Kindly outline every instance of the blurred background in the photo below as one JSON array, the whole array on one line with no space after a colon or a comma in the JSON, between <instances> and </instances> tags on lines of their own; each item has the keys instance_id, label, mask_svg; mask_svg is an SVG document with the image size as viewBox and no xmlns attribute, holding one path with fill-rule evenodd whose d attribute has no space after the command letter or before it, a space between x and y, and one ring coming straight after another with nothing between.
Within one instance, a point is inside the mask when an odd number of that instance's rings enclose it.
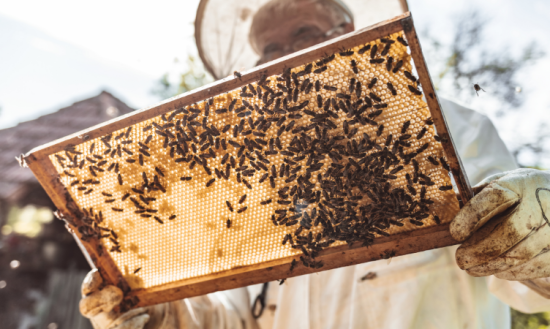
<instances>
[{"instance_id":1,"label":"blurred background","mask_svg":"<svg viewBox=\"0 0 550 329\"><path fill-rule=\"evenodd\" d=\"M89 322L78 314L80 284L89 267L73 239L66 231L63 223L52 216L53 205L28 169L20 168L14 157L34 147L137 109L149 107L162 100L213 81L199 59L194 38L194 20L199 0L158 0L153 3L124 0L113 1L99 0L93 2L20 0L0 5L0 328L30 328L66 329L92 328ZM550 71L550 2L542 0L517 1L509 0L464 1L442 0L408 0L432 78L439 94L489 116L521 166L550 169L550 94L546 89ZM513 311L514 328L549 328L550 313L528 315ZM477 96L472 87L477 82L484 90Z\"/></svg>"}]
</instances>

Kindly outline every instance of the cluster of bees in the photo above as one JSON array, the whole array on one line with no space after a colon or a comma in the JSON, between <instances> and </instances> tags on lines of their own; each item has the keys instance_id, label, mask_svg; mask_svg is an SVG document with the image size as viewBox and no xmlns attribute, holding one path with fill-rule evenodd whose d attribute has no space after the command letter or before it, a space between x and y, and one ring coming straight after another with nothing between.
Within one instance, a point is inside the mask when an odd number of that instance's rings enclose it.
<instances>
[{"instance_id":1,"label":"cluster of bees","mask_svg":"<svg viewBox=\"0 0 550 329\"><path fill-rule=\"evenodd\" d=\"M422 95L419 81L409 70L408 57L392 57L398 54L406 54L407 43L398 33L352 49L347 49L294 69L287 68L278 76L262 75L256 83L245 85L236 93L217 96L199 103L178 108L157 118L142 129L144 140L131 140L131 128L105 136L92 143L85 156L73 145L54 156L64 175L73 179L69 185L84 194L101 193L107 206L116 201L111 192L96 190L101 177L107 173L115 174L120 187L128 183L121 167L133 166L134 171L151 162L155 172L143 172L139 183L134 182L120 199L128 208L110 207L115 212L131 211L141 218L155 220L160 225L186 214L160 214L157 199L162 199L170 183L161 164L152 157L152 141L157 141L155 152L165 152L171 159L170 167L186 166L194 174L178 177L183 182L194 180L196 175L209 175L204 188L210 188L222 180L234 180L252 192L255 186L262 184L277 190L276 197L262 200L260 206L275 206L270 219L275 226L291 228L290 233L283 234L281 243L301 252L300 260L304 266L318 269L324 264L316 258L321 251L337 242L369 246L377 236L387 236L390 226L402 227L408 223L421 227L429 217L438 224L440 220L432 209L434 190L453 193L448 176L433 178L425 168L427 163L448 173L449 168L433 130L433 121L427 116L420 121L405 120L396 129L384 117L391 118L389 110L412 99L419 103ZM121 252L117 235L113 230L103 226L103 212L81 208L84 225L78 228L83 238L109 239L112 243L111 252ZM243 194L237 204L225 203L228 213L225 228L232 229L232 218L247 211L247 194ZM334 73L346 71L345 79L333 79ZM380 74L363 74L367 67ZM104 144L100 153L95 147L97 142ZM299 263L293 259L290 271ZM134 152L127 145L134 145Z\"/></svg>"}]
</instances>

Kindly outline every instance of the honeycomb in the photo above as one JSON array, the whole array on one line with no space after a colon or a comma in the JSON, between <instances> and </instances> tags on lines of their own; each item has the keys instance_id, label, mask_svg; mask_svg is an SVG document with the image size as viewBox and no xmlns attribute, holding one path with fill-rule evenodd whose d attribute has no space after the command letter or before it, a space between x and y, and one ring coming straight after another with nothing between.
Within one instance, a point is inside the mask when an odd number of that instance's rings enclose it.
<instances>
[{"instance_id":1,"label":"honeycomb","mask_svg":"<svg viewBox=\"0 0 550 329\"><path fill-rule=\"evenodd\" d=\"M61 181L85 215L85 226L78 228L84 238L99 238L104 252L108 252L133 289L153 287L295 255L302 255L302 264L316 269L324 265L314 257L323 249L345 244L369 245L376 236L389 235L450 221L459 208L451 183L444 155L417 80L414 76L406 42L400 32L285 71L224 94L178 109L50 155Z\"/></svg>"}]
</instances>

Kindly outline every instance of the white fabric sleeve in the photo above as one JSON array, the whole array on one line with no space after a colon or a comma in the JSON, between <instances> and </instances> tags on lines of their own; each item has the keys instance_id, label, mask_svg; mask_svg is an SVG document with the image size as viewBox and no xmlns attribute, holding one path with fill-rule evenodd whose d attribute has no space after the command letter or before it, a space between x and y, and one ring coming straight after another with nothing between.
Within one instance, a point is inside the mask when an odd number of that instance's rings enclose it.
<instances>
[{"instance_id":1,"label":"white fabric sleeve","mask_svg":"<svg viewBox=\"0 0 550 329\"><path fill-rule=\"evenodd\" d=\"M475 185L486 177L501 172L517 169L518 167L513 156L508 150L490 119L486 116L470 109L448 100L440 98L440 102L456 148L464 166L471 185Z\"/></svg>"},{"instance_id":2,"label":"white fabric sleeve","mask_svg":"<svg viewBox=\"0 0 550 329\"><path fill-rule=\"evenodd\" d=\"M510 281L499 279L491 275L488 280L489 291L502 301L511 307L524 313L534 313L550 311L550 299L546 299L535 292L528 287L517 281Z\"/></svg>"},{"instance_id":3,"label":"white fabric sleeve","mask_svg":"<svg viewBox=\"0 0 550 329\"><path fill-rule=\"evenodd\" d=\"M454 102L440 98L440 102L454 142L464 166L470 183L474 185L490 175L519 168L515 160L500 137L495 127L488 117ZM541 312L550 310L550 300L546 299L519 282L502 280L490 275L488 279L489 291L502 301L513 308L525 313Z\"/></svg>"}]
</instances>

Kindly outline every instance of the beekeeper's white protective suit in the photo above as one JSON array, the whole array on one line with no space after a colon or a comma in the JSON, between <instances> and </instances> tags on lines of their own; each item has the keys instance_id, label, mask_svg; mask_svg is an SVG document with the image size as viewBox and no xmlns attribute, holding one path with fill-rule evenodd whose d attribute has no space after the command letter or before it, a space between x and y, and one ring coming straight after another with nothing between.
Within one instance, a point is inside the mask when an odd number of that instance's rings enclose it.
<instances>
[{"instance_id":1,"label":"beekeeper's white protective suit","mask_svg":"<svg viewBox=\"0 0 550 329\"><path fill-rule=\"evenodd\" d=\"M101 288L97 283L97 272L84 282L81 312L92 320L97 329L244 328L278 329L297 328L398 328L503 329L510 328L510 313L507 304L521 311L530 313L550 310L550 295L550 283L545 278L520 282L499 279L493 276L473 277L467 273L496 273L501 277L518 280L522 273L500 274L521 257L507 257L507 252L497 258L487 257L490 262L479 261L472 268L467 261L483 259L484 250L469 238L460 251L460 269L455 259L456 247L443 248L395 258L347 267L289 279L281 286L276 282L270 284L267 292L266 307L261 318L254 320L250 311L251 305L261 289L260 285L226 291L136 310L121 315L112 310L121 300L123 294L114 287ZM488 118L476 112L449 101L441 100L442 108L458 151L472 185L476 184L488 176L516 169L516 164ZM475 209L481 204L497 208L502 202L490 199L492 194L488 192L488 199L469 204L451 230L452 235L464 241L497 212ZM502 191L511 202L520 202L523 196L530 208L534 209L532 195L522 195L522 186L532 184L525 177L533 175L537 178L538 172L518 172L513 178L485 189ZM353 25L349 19L349 11L337 0L298 0L322 3L322 13L333 2L338 4L338 9L348 15L338 24L338 15L328 15L326 19L335 19L327 25L342 27L340 33L348 32ZM543 260L535 264L537 275L532 275L533 269L527 267L521 280L541 277L550 263L532 252L529 257ZM540 212L532 213L520 208L513 219L520 224L535 217L540 221ZM533 235L520 237L529 250L540 251L542 239L533 239ZM259 60L268 60L284 54L288 47L281 44ZM217 77L216 62L200 55L210 71ZM550 179L546 176L535 180L550 188ZM376 0L364 0L373 8L380 9L380 0L375 7ZM546 197L544 206L550 216L550 197ZM384 1L383 8L387 8L398 1ZM238 17L246 21L248 11L242 11ZM264 44L256 42L254 48L264 49ZM207 4L199 8L199 13L209 9ZM291 45L301 45L300 39L295 39ZM232 0L224 0L226 4L238 5ZM198 14L197 25L205 21ZM229 10L218 3L214 8ZM473 241L483 240L476 237L477 232L473 234ZM201 39L196 41L201 49ZM538 248L528 248L532 243Z\"/></svg>"}]
</instances>

